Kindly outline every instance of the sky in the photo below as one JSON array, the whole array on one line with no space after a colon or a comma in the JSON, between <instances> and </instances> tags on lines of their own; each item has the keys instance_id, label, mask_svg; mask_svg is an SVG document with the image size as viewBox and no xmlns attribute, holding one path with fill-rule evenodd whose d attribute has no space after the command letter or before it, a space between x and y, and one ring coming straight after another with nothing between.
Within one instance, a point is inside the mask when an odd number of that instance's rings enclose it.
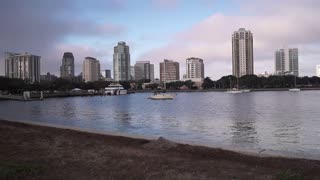
<instances>
[{"instance_id":1,"label":"sky","mask_svg":"<svg viewBox=\"0 0 320 180\"><path fill-rule=\"evenodd\" d=\"M205 68L205 75L214 79L218 79L222 76L232 74L232 44L231 39L232 33L240 28L245 28L253 33L254 42L254 71L256 75L267 71L270 73L274 73L274 53L276 49L285 48L299 48L299 56L300 76L315 76L315 66L320 63L320 0L314 0L178 0L44 0L0 0L0 75L4 75L4 52L30 53L41 56L41 74L48 72L59 75L59 70L64 52L72 52L75 58L76 75L81 72L83 60L87 56L95 57L101 62L101 69L112 69L113 47L120 41L124 41L130 46L131 66L137 61L149 61L155 65L155 77L159 77L159 63L165 59L169 59L180 62L181 78L185 71L185 60L190 57L197 57L204 60Z\"/></svg>"}]
</instances>

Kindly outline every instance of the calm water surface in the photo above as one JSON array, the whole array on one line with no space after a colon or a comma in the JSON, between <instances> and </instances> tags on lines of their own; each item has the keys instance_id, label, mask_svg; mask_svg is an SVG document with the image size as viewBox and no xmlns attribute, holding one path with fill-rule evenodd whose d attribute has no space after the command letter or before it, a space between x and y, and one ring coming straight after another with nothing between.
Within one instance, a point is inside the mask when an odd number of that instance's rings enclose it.
<instances>
[{"instance_id":1,"label":"calm water surface","mask_svg":"<svg viewBox=\"0 0 320 180\"><path fill-rule=\"evenodd\" d=\"M298 156L320 159L320 91L303 91L298 93L286 92L253 92L241 94L229 94L222 92L211 92L179 93L173 101L156 101L148 99L149 93L133 94L122 96L102 96L46 99L42 101L28 102L0 101L0 119L30 121L110 132L117 132L135 135L154 136L163 136L172 140L226 148L257 152L265 149L264 153Z\"/></svg>"}]
</instances>

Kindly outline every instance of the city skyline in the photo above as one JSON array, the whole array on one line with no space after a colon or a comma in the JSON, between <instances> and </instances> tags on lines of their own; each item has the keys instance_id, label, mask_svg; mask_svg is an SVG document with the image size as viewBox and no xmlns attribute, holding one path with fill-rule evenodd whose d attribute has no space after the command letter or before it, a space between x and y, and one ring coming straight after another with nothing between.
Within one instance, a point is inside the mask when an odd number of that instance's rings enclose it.
<instances>
[{"instance_id":1,"label":"city skyline","mask_svg":"<svg viewBox=\"0 0 320 180\"><path fill-rule=\"evenodd\" d=\"M0 9L0 20L4 28L0 29L0 54L6 51L19 52L27 52L41 56L41 74L48 72L59 76L59 68L61 64L61 53L70 51L74 53L76 74L81 73L82 59L87 56L93 56L100 60L101 66L106 69L112 69L112 53L114 44L120 41L126 41L131 47L131 66L137 61L150 60L155 66L155 78L159 78L159 63L164 59L173 59L181 64L181 69L185 69L185 59L189 57L199 57L205 60L207 70L205 75L215 79L232 72L230 35L236 30L242 27L251 30L254 34L254 58L255 64L254 73L258 74L266 71L274 73L274 51L284 46L295 47L299 48L300 76L306 75L311 76L315 75L314 66L319 63L320 29L316 17L320 14L317 10L320 6L319 2L312 0L301 1L297 0L290 1L286 0L275 3L268 1L262 1L256 2L248 0L241 1L235 0L226 2L220 0L186 1L176 1L159 0L135 2L123 0L95 1L88 4L84 1L73 1L61 3L54 1L39 2L31 0L27 2L19 2L19 6L16 6L17 1L10 1L4 0ZM4 66L4 60L1 56L0 66ZM4 75L4 69L0 69L0 75ZM199 12L190 15L190 10ZM180 71L180 78L186 72ZM21 28L30 25L30 29ZM141 13L140 7L144 9L144 13ZM84 12L79 15L79 11Z\"/></svg>"}]
</instances>

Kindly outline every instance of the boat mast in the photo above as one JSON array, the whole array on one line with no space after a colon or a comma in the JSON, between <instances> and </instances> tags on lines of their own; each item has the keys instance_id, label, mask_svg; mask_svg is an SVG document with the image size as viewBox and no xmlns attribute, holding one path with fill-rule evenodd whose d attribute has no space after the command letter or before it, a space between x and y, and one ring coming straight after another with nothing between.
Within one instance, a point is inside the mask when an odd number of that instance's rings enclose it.
<instances>
[{"instance_id":1,"label":"boat mast","mask_svg":"<svg viewBox=\"0 0 320 180\"><path fill-rule=\"evenodd\" d=\"M239 78L237 76L237 89L239 89Z\"/></svg>"},{"instance_id":2,"label":"boat mast","mask_svg":"<svg viewBox=\"0 0 320 180\"><path fill-rule=\"evenodd\" d=\"M164 60L164 90L166 90L166 62Z\"/></svg>"},{"instance_id":3,"label":"boat mast","mask_svg":"<svg viewBox=\"0 0 320 180\"><path fill-rule=\"evenodd\" d=\"M294 88L296 88L296 75L294 75Z\"/></svg>"}]
</instances>

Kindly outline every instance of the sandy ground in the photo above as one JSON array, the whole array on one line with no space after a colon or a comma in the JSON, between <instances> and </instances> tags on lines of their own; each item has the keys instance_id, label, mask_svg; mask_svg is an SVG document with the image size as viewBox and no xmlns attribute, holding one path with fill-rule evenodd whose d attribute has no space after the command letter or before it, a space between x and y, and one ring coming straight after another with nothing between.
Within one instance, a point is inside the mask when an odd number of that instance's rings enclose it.
<instances>
[{"instance_id":1,"label":"sandy ground","mask_svg":"<svg viewBox=\"0 0 320 180\"><path fill-rule=\"evenodd\" d=\"M171 143L165 140L154 141L124 137L103 135L56 128L24 124L5 121L0 120L0 179L129 179L133 180L144 179L291 179L320 179L320 161L298 159L276 158L265 158L245 155L225 150Z\"/></svg>"}]
</instances>

